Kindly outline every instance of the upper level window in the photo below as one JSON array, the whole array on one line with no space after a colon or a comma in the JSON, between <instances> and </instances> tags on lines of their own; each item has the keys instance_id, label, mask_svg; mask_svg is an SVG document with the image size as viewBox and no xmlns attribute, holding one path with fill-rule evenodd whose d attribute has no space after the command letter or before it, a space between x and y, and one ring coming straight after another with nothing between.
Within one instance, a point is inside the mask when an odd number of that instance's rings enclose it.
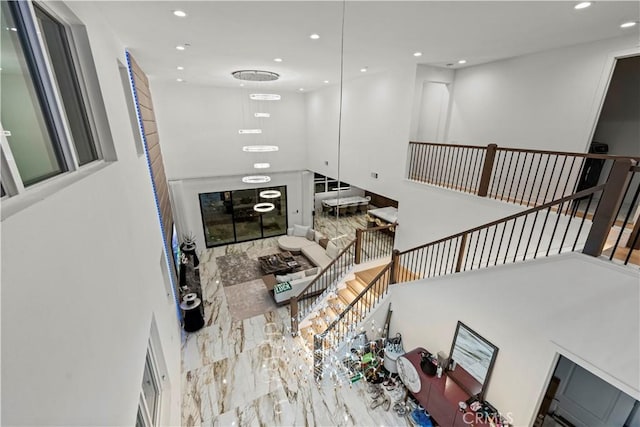
<instances>
[{"instance_id":1,"label":"upper level window","mask_svg":"<svg viewBox=\"0 0 640 427\"><path fill-rule=\"evenodd\" d=\"M87 52L86 34L73 16L74 23L67 23L52 11L66 6L56 3L38 5L24 1L1 1L0 54L0 139L3 161L3 189L8 197L18 195L31 186L66 172L76 171L81 167L102 158L106 143L111 144L110 134L103 138L98 137L91 106L96 107L101 124L106 118L101 98L96 96L97 77L90 61ZM65 8L64 19L69 18L69 10ZM107 145L108 152L112 153L112 145ZM86 89L91 82L91 90ZM77 49L78 41L82 47ZM102 139L102 146L97 142Z\"/></svg>"},{"instance_id":2,"label":"upper level window","mask_svg":"<svg viewBox=\"0 0 640 427\"><path fill-rule=\"evenodd\" d=\"M78 160L79 166L98 159L98 155L78 78L75 67L65 27L59 22L36 5L35 12L45 45L65 111Z\"/></svg>"},{"instance_id":3,"label":"upper level window","mask_svg":"<svg viewBox=\"0 0 640 427\"><path fill-rule=\"evenodd\" d=\"M0 83L1 98L0 111L0 120L6 133L7 139L20 176L24 186L28 186L64 172L66 167L49 108L46 103L42 84L39 80L39 71L36 66L36 62L24 33L15 15L11 13L13 8L10 2L3 2L1 4L1 28Z\"/></svg>"}]
</instances>

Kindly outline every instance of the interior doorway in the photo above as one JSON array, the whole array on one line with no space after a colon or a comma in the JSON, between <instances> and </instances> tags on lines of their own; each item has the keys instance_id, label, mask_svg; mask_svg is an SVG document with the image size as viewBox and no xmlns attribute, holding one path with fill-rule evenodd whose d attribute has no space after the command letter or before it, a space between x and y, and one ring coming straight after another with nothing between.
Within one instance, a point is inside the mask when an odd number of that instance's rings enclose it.
<instances>
[{"instance_id":1,"label":"interior doorway","mask_svg":"<svg viewBox=\"0 0 640 427\"><path fill-rule=\"evenodd\" d=\"M534 425L540 427L640 427L640 403L630 396L575 363L567 358L560 356L542 402Z\"/></svg>"}]
</instances>

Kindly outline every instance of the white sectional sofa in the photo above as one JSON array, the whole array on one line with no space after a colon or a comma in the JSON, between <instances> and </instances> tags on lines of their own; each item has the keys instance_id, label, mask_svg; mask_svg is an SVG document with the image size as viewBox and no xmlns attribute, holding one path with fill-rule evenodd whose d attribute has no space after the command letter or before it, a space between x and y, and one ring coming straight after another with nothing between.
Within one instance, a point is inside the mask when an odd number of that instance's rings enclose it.
<instances>
[{"instance_id":1,"label":"white sectional sofa","mask_svg":"<svg viewBox=\"0 0 640 427\"><path fill-rule=\"evenodd\" d=\"M277 283L289 282L292 289L279 293L274 293L274 300L279 304L285 303L293 296L299 295L317 276L339 254L339 248L332 242L328 241L325 249L320 244L320 240L325 237L320 233L307 226L294 225L294 227L289 228L286 236L281 236L278 240L278 244L280 249L294 253L301 253L313 263L315 267L302 271L281 276L275 276Z\"/></svg>"}]
</instances>

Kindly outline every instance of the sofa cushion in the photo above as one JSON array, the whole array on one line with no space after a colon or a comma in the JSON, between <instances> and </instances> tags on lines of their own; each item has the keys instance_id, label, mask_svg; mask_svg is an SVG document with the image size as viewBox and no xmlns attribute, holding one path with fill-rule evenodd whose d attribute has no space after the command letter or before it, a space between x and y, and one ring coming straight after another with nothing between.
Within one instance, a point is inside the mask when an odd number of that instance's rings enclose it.
<instances>
[{"instance_id":1,"label":"sofa cushion","mask_svg":"<svg viewBox=\"0 0 640 427\"><path fill-rule=\"evenodd\" d=\"M287 275L276 275L275 277L277 282L280 283L292 280L290 276L291 275L285 274Z\"/></svg>"},{"instance_id":2,"label":"sofa cushion","mask_svg":"<svg viewBox=\"0 0 640 427\"><path fill-rule=\"evenodd\" d=\"M324 235L318 231L315 231L314 234L314 241L319 244L321 239L325 236Z\"/></svg>"},{"instance_id":3,"label":"sofa cushion","mask_svg":"<svg viewBox=\"0 0 640 427\"><path fill-rule=\"evenodd\" d=\"M311 245L316 245L315 243L306 239L306 237L286 236L282 236L278 238L278 245L283 251L300 252L302 248Z\"/></svg>"},{"instance_id":4,"label":"sofa cushion","mask_svg":"<svg viewBox=\"0 0 640 427\"><path fill-rule=\"evenodd\" d=\"M293 228L293 236L303 237L307 238L306 237L308 230L309 232L310 226L304 226L295 224Z\"/></svg>"},{"instance_id":5,"label":"sofa cushion","mask_svg":"<svg viewBox=\"0 0 640 427\"><path fill-rule=\"evenodd\" d=\"M322 269L331 263L332 259L328 256L323 248L318 245L314 243L314 244L302 248L302 253L315 265Z\"/></svg>"},{"instance_id":6,"label":"sofa cushion","mask_svg":"<svg viewBox=\"0 0 640 427\"><path fill-rule=\"evenodd\" d=\"M318 274L319 270L319 267L315 267L313 268L307 269L305 272L305 274L307 277L312 276Z\"/></svg>"},{"instance_id":7,"label":"sofa cushion","mask_svg":"<svg viewBox=\"0 0 640 427\"><path fill-rule=\"evenodd\" d=\"M330 241L327 245L326 249L326 253L331 259L335 259L339 254L339 249L336 244Z\"/></svg>"}]
</instances>

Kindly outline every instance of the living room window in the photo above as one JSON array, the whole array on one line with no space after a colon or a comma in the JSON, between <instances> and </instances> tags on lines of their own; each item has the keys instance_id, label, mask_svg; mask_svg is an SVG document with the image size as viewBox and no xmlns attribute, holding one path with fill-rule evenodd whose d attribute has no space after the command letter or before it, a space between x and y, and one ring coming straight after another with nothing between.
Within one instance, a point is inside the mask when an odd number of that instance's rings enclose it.
<instances>
[{"instance_id":1,"label":"living room window","mask_svg":"<svg viewBox=\"0 0 640 427\"><path fill-rule=\"evenodd\" d=\"M159 418L161 395L160 378L152 356L149 349L146 356L140 399L136 420L136 427L150 427L159 425Z\"/></svg>"},{"instance_id":2,"label":"living room window","mask_svg":"<svg viewBox=\"0 0 640 427\"><path fill-rule=\"evenodd\" d=\"M287 201L286 186L271 187L213 192L199 194L200 205L206 246L211 247L281 235L286 234L287 226ZM273 209L265 212L259 212L254 208L259 203L268 203L273 204ZM269 191L281 194L276 197L264 197L264 191Z\"/></svg>"}]
</instances>

